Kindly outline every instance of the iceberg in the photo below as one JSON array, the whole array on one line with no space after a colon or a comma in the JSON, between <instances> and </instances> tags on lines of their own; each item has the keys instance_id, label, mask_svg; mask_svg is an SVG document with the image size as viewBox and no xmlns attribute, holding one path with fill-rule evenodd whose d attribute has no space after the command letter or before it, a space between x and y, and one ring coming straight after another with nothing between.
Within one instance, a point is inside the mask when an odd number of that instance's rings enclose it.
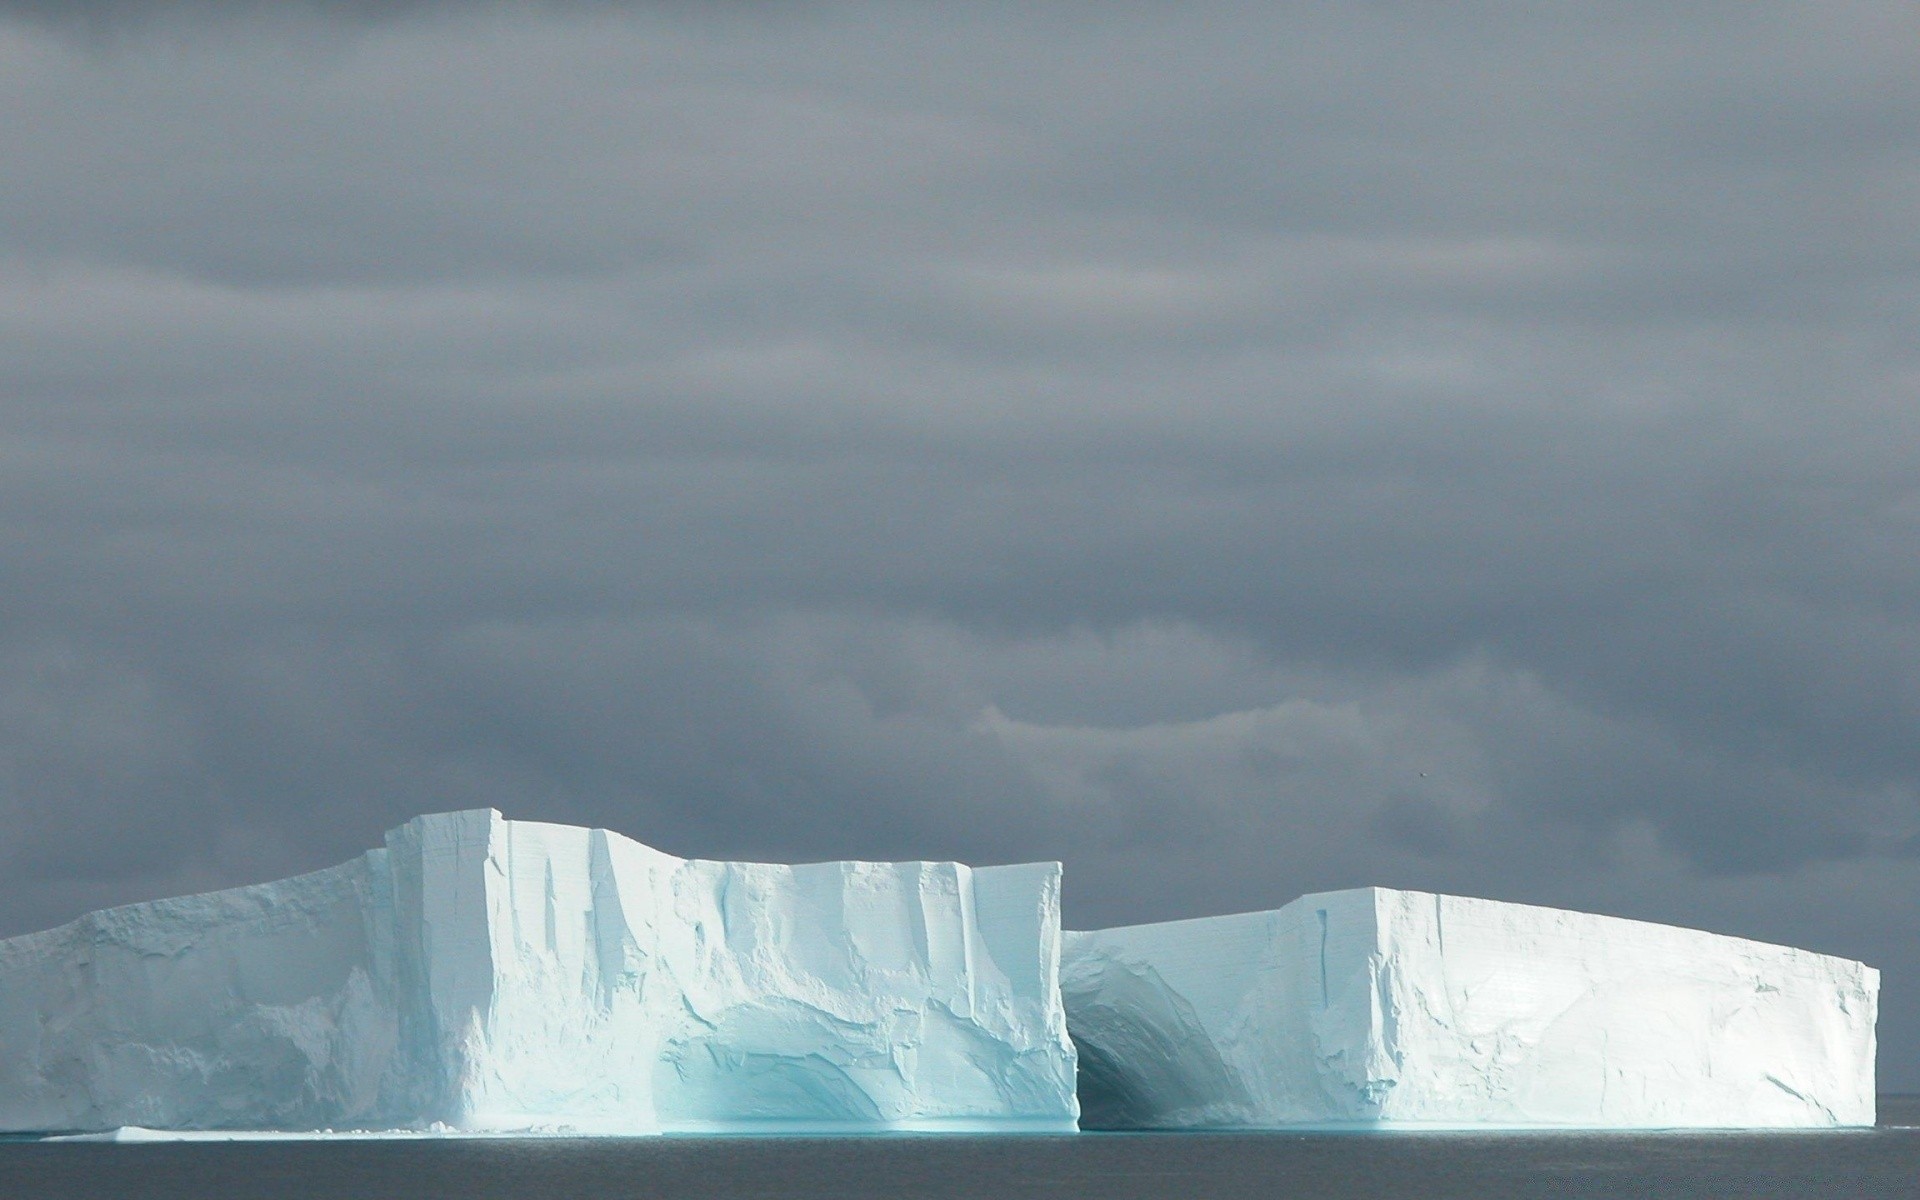
<instances>
[{"instance_id":1,"label":"iceberg","mask_svg":"<svg viewBox=\"0 0 1920 1200\"><path fill-rule=\"evenodd\" d=\"M1061 1131L1088 1128L1732 1128L1872 1125L1878 972L1857 962L1686 929L1516 904L1375 888L1308 895L1278 910L1077 933L1060 930L1060 865L835 862L795 866L680 859L605 830L518 821L483 810L418 817L346 864L274 883L101 910L55 930L0 941L0 1130L138 1139L197 1136L714 1132Z\"/></svg>"},{"instance_id":2,"label":"iceberg","mask_svg":"<svg viewBox=\"0 0 1920 1200\"><path fill-rule=\"evenodd\" d=\"M423 816L387 834L384 846L331 869L267 884L100 911L55 930L0 941L0 1130L196 1129L667 1132L1075 1129L1075 1061L1058 989L1060 864L826 863L796 866L677 859L610 831L517 821L486 810Z\"/></svg>"},{"instance_id":3,"label":"iceberg","mask_svg":"<svg viewBox=\"0 0 1920 1200\"><path fill-rule=\"evenodd\" d=\"M1874 1065L1879 972L1857 962L1688 929L1516 904L1375 887L1305 896L1278 910L1064 934L1061 986L1079 1061L1082 1124L1089 1128L1865 1127L1875 1116Z\"/></svg>"}]
</instances>

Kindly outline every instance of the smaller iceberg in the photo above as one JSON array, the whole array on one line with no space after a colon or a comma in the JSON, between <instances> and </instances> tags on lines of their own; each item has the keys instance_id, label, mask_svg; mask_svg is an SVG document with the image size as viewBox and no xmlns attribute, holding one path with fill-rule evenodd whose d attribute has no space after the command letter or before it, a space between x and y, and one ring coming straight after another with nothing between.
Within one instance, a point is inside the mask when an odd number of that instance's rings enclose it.
<instances>
[{"instance_id":1,"label":"smaller iceberg","mask_svg":"<svg viewBox=\"0 0 1920 1200\"><path fill-rule=\"evenodd\" d=\"M1874 1059L1879 973L1858 962L1681 928L1552 909L1424 893L1368 888L1305 896L1278 910L1064 934L1061 986L1078 1058L1082 1125L1087 1128L1724 1128L1869 1126L1875 1118Z\"/></svg>"}]
</instances>

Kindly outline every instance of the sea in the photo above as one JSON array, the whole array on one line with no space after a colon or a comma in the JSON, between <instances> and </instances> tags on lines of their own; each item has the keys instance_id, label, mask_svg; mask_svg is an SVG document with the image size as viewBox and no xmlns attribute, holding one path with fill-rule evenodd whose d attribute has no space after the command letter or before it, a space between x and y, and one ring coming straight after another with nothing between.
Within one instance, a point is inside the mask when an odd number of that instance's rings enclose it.
<instances>
[{"instance_id":1,"label":"sea","mask_svg":"<svg viewBox=\"0 0 1920 1200\"><path fill-rule=\"evenodd\" d=\"M1776 1133L1187 1133L984 1136L565 1138L113 1143L0 1142L0 1197L57 1200L320 1198L327 1200L543 1200L718 1197L787 1200L923 1197L943 1200L1213 1198L1471 1198L1481 1200L1675 1197L1744 1199L1920 1198L1920 1095L1881 1096L1880 1124L1868 1131Z\"/></svg>"}]
</instances>

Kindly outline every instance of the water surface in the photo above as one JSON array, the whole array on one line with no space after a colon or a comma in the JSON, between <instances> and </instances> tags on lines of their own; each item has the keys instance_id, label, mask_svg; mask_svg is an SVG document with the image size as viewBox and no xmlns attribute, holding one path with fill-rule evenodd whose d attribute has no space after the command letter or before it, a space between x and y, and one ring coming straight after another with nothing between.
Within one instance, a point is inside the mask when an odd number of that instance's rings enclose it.
<instances>
[{"instance_id":1,"label":"water surface","mask_svg":"<svg viewBox=\"0 0 1920 1200\"><path fill-rule=\"evenodd\" d=\"M185 1200L218 1197L432 1200L699 1197L996 1200L1025 1196L1119 1200L1138 1198L1398 1197L1527 1200L1600 1197L1879 1198L1920 1195L1920 1096L1884 1096L1878 1129L1843 1132L1696 1134L1087 1134L1073 1135L469 1140L109 1144L0 1143L0 1197Z\"/></svg>"}]
</instances>

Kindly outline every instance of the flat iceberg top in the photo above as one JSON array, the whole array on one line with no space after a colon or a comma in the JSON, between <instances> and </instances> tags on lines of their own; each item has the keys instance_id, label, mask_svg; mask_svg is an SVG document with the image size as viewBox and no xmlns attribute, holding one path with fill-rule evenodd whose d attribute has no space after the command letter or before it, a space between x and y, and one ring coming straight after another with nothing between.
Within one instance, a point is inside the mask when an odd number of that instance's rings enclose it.
<instances>
[{"instance_id":1,"label":"flat iceberg top","mask_svg":"<svg viewBox=\"0 0 1920 1200\"><path fill-rule=\"evenodd\" d=\"M1073 1054L1059 997L1059 863L973 868L957 863L741 863L677 858L612 832L506 819L491 809L423 816L387 834L384 845L337 867L272 883L106 909L55 929L0 942L0 1129L231 1129L423 1128L624 1133L696 1130L1073 1129Z\"/></svg>"},{"instance_id":2,"label":"flat iceberg top","mask_svg":"<svg viewBox=\"0 0 1920 1200\"><path fill-rule=\"evenodd\" d=\"M276 880L133 902L90 911L61 924L0 939L0 954L13 946L85 929L89 935L123 933L132 936L149 935L166 928L172 919L238 918L282 912L307 897L332 897L340 877L361 870L365 855L344 863ZM873 861L852 859L794 863L683 858L658 850L617 832L555 823L507 819L498 809L474 809L422 815L409 824L480 821L527 832L598 834L618 839L666 861L703 868L727 867L808 873L842 871L865 873L903 868L950 867L966 865L938 860ZM1042 861L1016 865L1062 870L1062 863ZM389 841L407 826L388 832Z\"/></svg>"},{"instance_id":3,"label":"flat iceberg top","mask_svg":"<svg viewBox=\"0 0 1920 1200\"><path fill-rule=\"evenodd\" d=\"M1371 886L1305 895L1280 908L1108 927L1097 930L1062 930L1066 939L1105 935L1122 937L1148 933L1176 940L1184 936L1221 930L1239 924L1252 928L1293 909L1320 901L1341 904L1352 898L1373 897L1375 902L1414 907L1446 905L1465 916L1478 908L1480 917L1544 930L1561 929L1568 938L1635 941L1674 938L1683 940L1708 939L1719 949L1761 954L1772 952L1850 965L1878 979L1878 970L1860 962L1782 944L1713 933L1685 926L1537 905L1455 895Z\"/></svg>"}]
</instances>

